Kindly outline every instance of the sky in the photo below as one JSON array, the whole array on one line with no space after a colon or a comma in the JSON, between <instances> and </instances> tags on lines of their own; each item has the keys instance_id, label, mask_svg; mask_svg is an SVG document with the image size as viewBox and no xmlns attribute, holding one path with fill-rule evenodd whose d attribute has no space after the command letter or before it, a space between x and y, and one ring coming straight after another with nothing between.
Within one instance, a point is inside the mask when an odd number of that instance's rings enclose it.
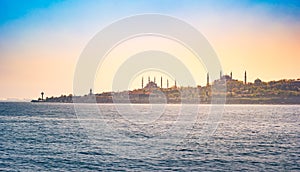
<instances>
[{"instance_id":1,"label":"sky","mask_svg":"<svg viewBox=\"0 0 300 172\"><path fill-rule=\"evenodd\" d=\"M214 1L173 1L169 0L161 1L148 1L144 0L138 1L99 1L89 0L85 1L77 0L34 0L25 2L14 0L0 0L0 100L13 99L35 99L40 96L40 92L44 91L46 96L59 96L63 94L69 94L73 92L73 83L74 73L78 59L87 44L97 33L110 24L125 17L141 14L150 13L164 14L178 18L192 25L204 35L214 49L218 56L225 74L233 73L233 78L243 80L244 71L247 70L248 81L253 82L257 77L265 81L284 79L295 79L300 78L300 1L286 1L270 0L262 1L254 0L250 1L244 0L236 1L230 0ZM99 77L95 79L94 92L109 91L112 87L112 74L105 76L111 68L117 69L121 62L113 58L107 62L110 66L98 72ZM140 87L141 76L148 76L147 72L143 74L137 74L132 80L130 88ZM197 84L204 85L206 81L206 74L204 70L199 72L200 79L196 80ZM165 41L166 45L179 46L169 42ZM192 64L187 60L181 59L187 65ZM161 75L154 72L152 77ZM140 40L132 40L133 43ZM175 78L169 76L170 80Z\"/></svg>"}]
</instances>

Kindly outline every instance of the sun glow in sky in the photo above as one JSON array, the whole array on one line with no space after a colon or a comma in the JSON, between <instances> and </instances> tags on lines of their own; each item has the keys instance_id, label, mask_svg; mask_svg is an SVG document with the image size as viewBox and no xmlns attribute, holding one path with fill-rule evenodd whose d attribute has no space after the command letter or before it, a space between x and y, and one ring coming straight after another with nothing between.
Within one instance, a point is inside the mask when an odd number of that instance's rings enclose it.
<instances>
[{"instance_id":1,"label":"sun glow in sky","mask_svg":"<svg viewBox=\"0 0 300 172\"><path fill-rule=\"evenodd\" d=\"M300 1L279 1L275 0L261 1L249 1L245 0L237 1L228 0L220 1L108 1L86 1L74 0L66 1L52 0L23 2L14 0L1 0L0 6L0 99L13 98L37 98L43 90L46 96L57 96L72 93L74 72L78 58L86 45L92 37L104 27L122 18L138 14L151 13L167 14L185 21L197 28L207 39L217 53L225 74L232 72L234 78L242 80L244 71L247 70L249 82L259 78L266 81L286 78L291 79L300 78ZM103 77L107 85L96 86L99 78L95 80L95 87L96 92L108 91L111 87L110 78ZM206 74L198 71L203 78L195 81L204 86ZM138 80L133 79L130 87L140 87ZM109 62L116 69L119 64L118 60Z\"/></svg>"},{"instance_id":2,"label":"sun glow in sky","mask_svg":"<svg viewBox=\"0 0 300 172\"><path fill-rule=\"evenodd\" d=\"M161 37L155 36L143 36L139 37L135 37L119 45L112 50L107 56L101 65L98 69L95 81L94 86L96 92L104 91L117 90L132 90L137 88L141 88L141 80L143 76L145 85L148 83L148 75L151 81L154 81L154 77L156 78L156 82L160 87L160 79L162 75L164 83L163 87L166 87L166 81L168 78L170 87L174 85L176 79L178 85L188 85L188 83L183 84L184 81L178 78L174 78L170 72L171 71L164 71L153 69L147 69L140 71L133 76L127 76L132 79L127 81L127 87L123 88L120 86L111 84L114 78L118 73L118 68L119 70L122 65L126 65L123 63L129 58L136 55L141 52L156 51L164 52L169 54L175 58L180 60L184 66L188 66L190 71L197 83L206 83L206 75L207 71L204 65L195 57L193 53L179 43L169 39ZM160 56L160 64L170 65L170 62L166 61ZM137 64L143 65L144 62L143 59ZM180 70L180 66L174 66L178 70ZM99 85L99 83L111 83L109 84L105 84ZM117 81L116 84L120 84ZM192 86L197 86L195 85L189 85Z\"/></svg>"}]
</instances>

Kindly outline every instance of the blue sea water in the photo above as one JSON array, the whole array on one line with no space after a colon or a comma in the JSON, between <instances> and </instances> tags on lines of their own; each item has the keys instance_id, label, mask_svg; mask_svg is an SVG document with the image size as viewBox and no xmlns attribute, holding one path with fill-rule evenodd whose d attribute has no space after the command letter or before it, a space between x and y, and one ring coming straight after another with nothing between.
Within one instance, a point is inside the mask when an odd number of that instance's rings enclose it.
<instances>
[{"instance_id":1,"label":"blue sea water","mask_svg":"<svg viewBox=\"0 0 300 172\"><path fill-rule=\"evenodd\" d=\"M183 105L168 105L164 106L156 105L121 105L117 107L112 104L99 105L87 104L68 104L26 103L7 103L1 102L0 107L0 171L108 171L112 170L131 171L216 171L300 171L300 105L224 105L224 112L216 122L210 124L208 120L211 105L187 105L192 110L180 111ZM205 126L218 126L210 133L206 133ZM178 119L189 119L178 123ZM196 117L188 115L196 113ZM188 118L180 118L181 114ZM200 111L194 111L196 106Z\"/></svg>"}]
</instances>

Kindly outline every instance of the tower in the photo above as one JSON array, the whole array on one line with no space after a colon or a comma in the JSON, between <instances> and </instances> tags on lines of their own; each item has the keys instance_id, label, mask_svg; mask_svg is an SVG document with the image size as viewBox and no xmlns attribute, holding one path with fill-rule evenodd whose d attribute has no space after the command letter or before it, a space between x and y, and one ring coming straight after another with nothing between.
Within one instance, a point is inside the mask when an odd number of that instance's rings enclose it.
<instances>
[{"instance_id":1,"label":"tower","mask_svg":"<svg viewBox=\"0 0 300 172\"><path fill-rule=\"evenodd\" d=\"M143 84L144 86L143 80L143 76L142 79L142 89L144 88Z\"/></svg>"},{"instance_id":2,"label":"tower","mask_svg":"<svg viewBox=\"0 0 300 172\"><path fill-rule=\"evenodd\" d=\"M43 101L44 92L41 92L42 99Z\"/></svg>"},{"instance_id":3,"label":"tower","mask_svg":"<svg viewBox=\"0 0 300 172\"><path fill-rule=\"evenodd\" d=\"M162 85L162 80L163 80L161 75L161 88L163 88Z\"/></svg>"},{"instance_id":4,"label":"tower","mask_svg":"<svg viewBox=\"0 0 300 172\"><path fill-rule=\"evenodd\" d=\"M220 70L220 81L222 78L222 70Z\"/></svg>"},{"instance_id":5,"label":"tower","mask_svg":"<svg viewBox=\"0 0 300 172\"><path fill-rule=\"evenodd\" d=\"M232 81L232 71L230 74L230 78Z\"/></svg>"},{"instance_id":6,"label":"tower","mask_svg":"<svg viewBox=\"0 0 300 172\"><path fill-rule=\"evenodd\" d=\"M207 86L209 86L209 73L207 73Z\"/></svg>"},{"instance_id":7,"label":"tower","mask_svg":"<svg viewBox=\"0 0 300 172\"><path fill-rule=\"evenodd\" d=\"M169 88L169 82L167 78L167 88Z\"/></svg>"},{"instance_id":8,"label":"tower","mask_svg":"<svg viewBox=\"0 0 300 172\"><path fill-rule=\"evenodd\" d=\"M148 75L148 83L150 83L150 77Z\"/></svg>"},{"instance_id":9,"label":"tower","mask_svg":"<svg viewBox=\"0 0 300 172\"><path fill-rule=\"evenodd\" d=\"M90 89L90 93L88 94L92 95L93 93L92 94L92 89Z\"/></svg>"},{"instance_id":10,"label":"tower","mask_svg":"<svg viewBox=\"0 0 300 172\"><path fill-rule=\"evenodd\" d=\"M156 83L156 77L154 77L154 83Z\"/></svg>"},{"instance_id":11,"label":"tower","mask_svg":"<svg viewBox=\"0 0 300 172\"><path fill-rule=\"evenodd\" d=\"M244 84L247 84L247 74L245 70L244 79Z\"/></svg>"},{"instance_id":12,"label":"tower","mask_svg":"<svg viewBox=\"0 0 300 172\"><path fill-rule=\"evenodd\" d=\"M177 84L175 79L175 88L177 88Z\"/></svg>"}]
</instances>

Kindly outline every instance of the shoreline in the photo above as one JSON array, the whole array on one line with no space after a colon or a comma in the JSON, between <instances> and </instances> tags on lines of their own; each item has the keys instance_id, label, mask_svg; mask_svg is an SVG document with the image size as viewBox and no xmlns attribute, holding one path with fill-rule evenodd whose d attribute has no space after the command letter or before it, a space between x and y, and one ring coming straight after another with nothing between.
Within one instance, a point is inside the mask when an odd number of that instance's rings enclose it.
<instances>
[{"instance_id":1,"label":"shoreline","mask_svg":"<svg viewBox=\"0 0 300 172\"><path fill-rule=\"evenodd\" d=\"M93 95L87 96L66 97L62 99L57 99L35 100L30 101L33 103L83 103L106 104L279 104L277 105L286 104L300 104L300 96L265 97L211 97L203 98L205 97L193 98L179 98L181 97L164 99L162 97L158 97L149 100L149 97L129 97L128 99L117 97L119 98L108 97L110 98Z\"/></svg>"},{"instance_id":2,"label":"shoreline","mask_svg":"<svg viewBox=\"0 0 300 172\"><path fill-rule=\"evenodd\" d=\"M38 102L24 101L0 101L0 103L21 103L40 104L77 104L102 105L112 105L116 104L121 105L145 105L149 104L153 105L161 105L165 103L104 103L80 102L75 103L73 102L47 102L43 101ZM263 102L259 103L226 103L222 104L218 103L213 104L211 103L198 103L200 104L192 103L166 103L166 105L181 105L179 104L186 105L300 105L300 102L294 103L268 103Z\"/></svg>"},{"instance_id":3,"label":"shoreline","mask_svg":"<svg viewBox=\"0 0 300 172\"><path fill-rule=\"evenodd\" d=\"M300 105L300 97L297 97L297 99L283 99L285 100L279 99L274 99L276 100L271 99L262 101L253 100L245 99L225 100L227 101L225 103L219 102L213 102L215 103L209 102L201 102L197 103L193 102L166 102L168 103L160 102L155 103L143 102L91 102L93 101L85 102L54 102L40 101L30 102L33 103L49 103L49 104L53 103L57 103L76 104L144 104L166 104L170 105L175 104L175 105L179 104L183 104L206 105L212 104L217 105L217 104L236 105ZM18 102L21 103L23 102Z\"/></svg>"}]
</instances>

